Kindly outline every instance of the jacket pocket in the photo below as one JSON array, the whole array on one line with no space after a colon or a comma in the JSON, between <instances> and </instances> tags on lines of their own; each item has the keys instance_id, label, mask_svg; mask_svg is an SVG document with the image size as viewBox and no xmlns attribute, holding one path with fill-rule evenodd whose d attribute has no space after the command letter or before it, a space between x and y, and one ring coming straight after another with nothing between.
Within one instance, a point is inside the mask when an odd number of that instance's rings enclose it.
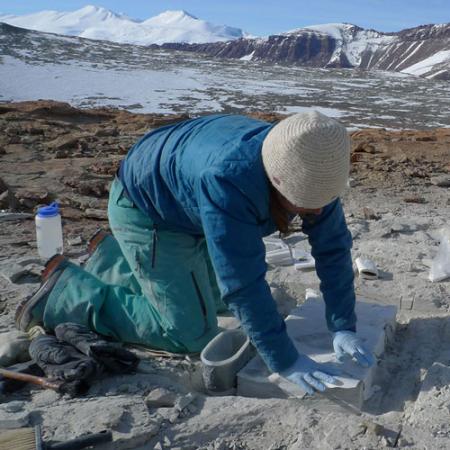
<instances>
[{"instance_id":1,"label":"jacket pocket","mask_svg":"<svg viewBox=\"0 0 450 450\"><path fill-rule=\"evenodd\" d=\"M136 208L134 204L131 200L126 193L125 188L122 186L120 189L120 191L116 201L116 205L123 208L127 208L131 209Z\"/></svg>"}]
</instances>

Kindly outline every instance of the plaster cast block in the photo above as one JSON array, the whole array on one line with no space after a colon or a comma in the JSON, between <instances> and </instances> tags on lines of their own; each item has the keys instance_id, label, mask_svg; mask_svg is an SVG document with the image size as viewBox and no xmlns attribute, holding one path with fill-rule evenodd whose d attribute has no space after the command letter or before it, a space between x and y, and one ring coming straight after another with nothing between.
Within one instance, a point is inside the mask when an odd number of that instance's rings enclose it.
<instances>
[{"instance_id":1,"label":"plaster cast block","mask_svg":"<svg viewBox=\"0 0 450 450\"><path fill-rule=\"evenodd\" d=\"M339 377L340 387L329 385L331 395L343 401L360 408L364 400L370 397L372 393L372 383L376 367L363 368L350 359L342 363L337 361L333 350L331 333L327 329L325 318L325 306L321 297L309 291L305 303L294 309L286 319L287 330L297 349L317 362L330 364L339 368L343 375ZM378 357L382 356L386 344L393 336L396 324L397 307L371 303L366 299L358 297L355 310L358 318L357 326L359 335L366 346ZM264 398L284 398L293 397L302 398L306 394L298 387L276 375L270 373L261 358L257 355L238 373L237 394L242 396Z\"/></svg>"}]
</instances>

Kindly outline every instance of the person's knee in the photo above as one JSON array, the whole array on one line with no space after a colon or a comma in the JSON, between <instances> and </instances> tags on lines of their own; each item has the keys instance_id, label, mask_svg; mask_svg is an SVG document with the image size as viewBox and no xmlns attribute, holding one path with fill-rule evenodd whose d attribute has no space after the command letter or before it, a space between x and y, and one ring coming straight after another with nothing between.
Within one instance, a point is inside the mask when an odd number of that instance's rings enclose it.
<instances>
[{"instance_id":1,"label":"person's knee","mask_svg":"<svg viewBox=\"0 0 450 450\"><path fill-rule=\"evenodd\" d=\"M187 353L200 353L203 349L220 331L217 325L210 327L204 335L197 339L193 340L187 340L181 343L185 349Z\"/></svg>"}]
</instances>

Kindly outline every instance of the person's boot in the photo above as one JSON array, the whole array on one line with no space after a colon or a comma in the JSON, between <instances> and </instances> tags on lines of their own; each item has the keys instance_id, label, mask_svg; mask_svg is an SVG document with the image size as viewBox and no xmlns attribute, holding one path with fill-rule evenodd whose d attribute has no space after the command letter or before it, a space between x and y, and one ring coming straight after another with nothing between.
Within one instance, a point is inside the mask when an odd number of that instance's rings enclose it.
<instances>
[{"instance_id":1,"label":"person's boot","mask_svg":"<svg viewBox=\"0 0 450 450\"><path fill-rule=\"evenodd\" d=\"M26 332L34 326L43 324L43 316L48 297L62 273L67 264L67 260L62 254L55 255L46 263L41 275L42 281L41 285L35 293L29 297L21 301L17 307L15 314L15 323L17 328L22 331Z\"/></svg>"},{"instance_id":2,"label":"person's boot","mask_svg":"<svg viewBox=\"0 0 450 450\"><path fill-rule=\"evenodd\" d=\"M88 242L88 250L89 258L93 254L102 241L107 237L111 235L111 233L109 233L103 229L99 228L90 239Z\"/></svg>"}]
</instances>

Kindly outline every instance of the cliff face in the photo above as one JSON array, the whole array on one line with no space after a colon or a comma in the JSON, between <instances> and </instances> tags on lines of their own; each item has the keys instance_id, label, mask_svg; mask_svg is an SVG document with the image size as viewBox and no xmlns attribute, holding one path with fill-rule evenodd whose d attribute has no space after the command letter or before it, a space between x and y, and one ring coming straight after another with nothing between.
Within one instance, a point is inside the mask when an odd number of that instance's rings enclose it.
<instances>
[{"instance_id":1,"label":"cliff face","mask_svg":"<svg viewBox=\"0 0 450 450\"><path fill-rule=\"evenodd\" d=\"M397 33L383 33L372 30L368 30L349 24L332 24L296 30L285 34L256 39L239 39L235 41L201 44L165 43L162 48L193 52L216 57L260 61L316 67L355 68L395 71L444 80L450 79L450 24L436 25L427 25L401 31Z\"/></svg>"},{"instance_id":2,"label":"cliff face","mask_svg":"<svg viewBox=\"0 0 450 450\"><path fill-rule=\"evenodd\" d=\"M223 43L199 44L169 43L161 45L163 48L200 53L215 57L247 59L257 61L264 61L274 63L281 63L298 64L307 66L318 67L326 66L335 49L335 40L329 36L308 34L310 35L298 35L292 36L278 35L270 36L266 39L239 39L234 41Z\"/></svg>"}]
</instances>

